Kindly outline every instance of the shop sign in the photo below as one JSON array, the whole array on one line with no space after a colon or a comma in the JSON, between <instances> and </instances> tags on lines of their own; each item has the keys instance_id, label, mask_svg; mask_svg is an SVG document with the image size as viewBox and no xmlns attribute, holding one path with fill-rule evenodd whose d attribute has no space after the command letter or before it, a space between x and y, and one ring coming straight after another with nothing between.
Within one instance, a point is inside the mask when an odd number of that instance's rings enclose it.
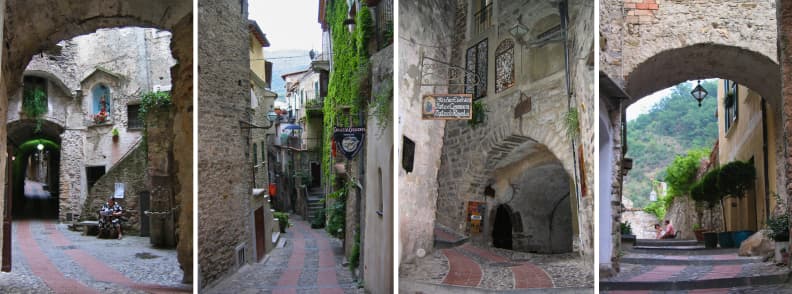
<instances>
[{"instance_id":1,"label":"shop sign","mask_svg":"<svg viewBox=\"0 0 792 294\"><path fill-rule=\"evenodd\" d=\"M348 160L352 160L361 149L364 142L365 131L365 127L335 127L334 130L333 139L336 145L338 151L340 151Z\"/></svg>"},{"instance_id":2,"label":"shop sign","mask_svg":"<svg viewBox=\"0 0 792 294\"><path fill-rule=\"evenodd\" d=\"M422 106L422 118L428 120L468 120L472 118L472 94L432 94L423 97Z\"/></svg>"}]
</instances>

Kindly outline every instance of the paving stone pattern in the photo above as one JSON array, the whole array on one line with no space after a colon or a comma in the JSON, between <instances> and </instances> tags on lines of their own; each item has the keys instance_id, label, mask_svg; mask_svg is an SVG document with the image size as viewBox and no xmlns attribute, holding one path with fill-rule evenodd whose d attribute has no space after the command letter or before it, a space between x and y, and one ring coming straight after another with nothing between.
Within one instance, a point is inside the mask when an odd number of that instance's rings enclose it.
<instances>
[{"instance_id":1,"label":"paving stone pattern","mask_svg":"<svg viewBox=\"0 0 792 294\"><path fill-rule=\"evenodd\" d=\"M363 289L359 289L348 268L342 264L343 260L341 241L330 236L323 229L315 230L310 228L309 224L296 216L291 216L290 221L293 225L282 235L286 240L286 245L282 248L276 248L260 262L245 266L236 273L204 292L207 293L345 293L364 293Z\"/></svg>"},{"instance_id":2,"label":"paving stone pattern","mask_svg":"<svg viewBox=\"0 0 792 294\"><path fill-rule=\"evenodd\" d=\"M78 232L69 231L66 226L45 221L18 221L13 224L12 273L0 273L0 292L5 293L192 293L192 286L181 284L181 274L176 257L176 251L150 248L148 238L128 236L121 240L109 240L83 236Z\"/></svg>"},{"instance_id":3,"label":"paving stone pattern","mask_svg":"<svg viewBox=\"0 0 792 294\"><path fill-rule=\"evenodd\" d=\"M494 248L483 248L466 244L454 248L437 250L431 254L419 260L413 265L402 265L400 272L400 279L407 281L411 281L472 287L493 290L503 290L537 288L572 287L591 287L593 283L593 272L585 266L578 254L541 255Z\"/></svg>"}]
</instances>

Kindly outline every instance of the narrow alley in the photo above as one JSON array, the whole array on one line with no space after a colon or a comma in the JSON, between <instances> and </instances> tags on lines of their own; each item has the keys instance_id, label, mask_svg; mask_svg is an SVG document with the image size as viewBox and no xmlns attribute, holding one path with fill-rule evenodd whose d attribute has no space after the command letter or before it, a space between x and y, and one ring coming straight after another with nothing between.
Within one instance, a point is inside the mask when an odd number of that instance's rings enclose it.
<instances>
[{"instance_id":1,"label":"narrow alley","mask_svg":"<svg viewBox=\"0 0 792 294\"><path fill-rule=\"evenodd\" d=\"M282 235L277 247L272 251L261 262L250 264L214 287L207 289L204 293L259 293L263 291L267 293L298 293L319 291L319 293L364 293L353 280L350 271L343 261L343 251L340 239L332 238L324 229L311 229L309 223L294 215L290 215L291 227Z\"/></svg>"},{"instance_id":2,"label":"narrow alley","mask_svg":"<svg viewBox=\"0 0 792 294\"><path fill-rule=\"evenodd\" d=\"M175 249L159 249L151 248L148 237L126 236L121 240L98 239L92 236L83 236L80 232L70 231L65 224L58 224L54 221L31 220L14 222L13 227L13 263L12 272L0 272L0 292L5 293L192 293L192 286L181 284L182 274L177 261L177 253Z\"/></svg>"}]
</instances>

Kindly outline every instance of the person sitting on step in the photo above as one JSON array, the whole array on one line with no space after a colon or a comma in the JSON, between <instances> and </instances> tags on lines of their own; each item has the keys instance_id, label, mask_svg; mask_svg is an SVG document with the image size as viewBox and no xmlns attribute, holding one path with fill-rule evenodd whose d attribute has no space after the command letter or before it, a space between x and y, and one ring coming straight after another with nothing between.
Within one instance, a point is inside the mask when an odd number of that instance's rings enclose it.
<instances>
[{"instance_id":1,"label":"person sitting on step","mask_svg":"<svg viewBox=\"0 0 792 294\"><path fill-rule=\"evenodd\" d=\"M672 239L676 237L676 233L673 226L670 222L669 220L665 220L665 227L664 229L665 231L661 238L664 239Z\"/></svg>"}]
</instances>

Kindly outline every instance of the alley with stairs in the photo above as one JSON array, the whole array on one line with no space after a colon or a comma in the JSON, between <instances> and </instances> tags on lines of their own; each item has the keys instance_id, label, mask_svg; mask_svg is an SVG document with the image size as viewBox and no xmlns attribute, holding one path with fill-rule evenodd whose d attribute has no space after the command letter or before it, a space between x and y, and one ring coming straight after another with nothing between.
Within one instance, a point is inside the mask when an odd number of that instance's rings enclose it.
<instances>
[{"instance_id":1,"label":"alley with stairs","mask_svg":"<svg viewBox=\"0 0 792 294\"><path fill-rule=\"evenodd\" d=\"M786 293L792 292L792 286L788 284L790 272L786 266L778 266L771 261L764 261L764 257L748 257L738 256L738 248L721 248L709 249L695 240L638 240L632 245L623 243L624 255L621 259L621 269L618 275L600 281L600 290L604 293Z\"/></svg>"}]
</instances>

